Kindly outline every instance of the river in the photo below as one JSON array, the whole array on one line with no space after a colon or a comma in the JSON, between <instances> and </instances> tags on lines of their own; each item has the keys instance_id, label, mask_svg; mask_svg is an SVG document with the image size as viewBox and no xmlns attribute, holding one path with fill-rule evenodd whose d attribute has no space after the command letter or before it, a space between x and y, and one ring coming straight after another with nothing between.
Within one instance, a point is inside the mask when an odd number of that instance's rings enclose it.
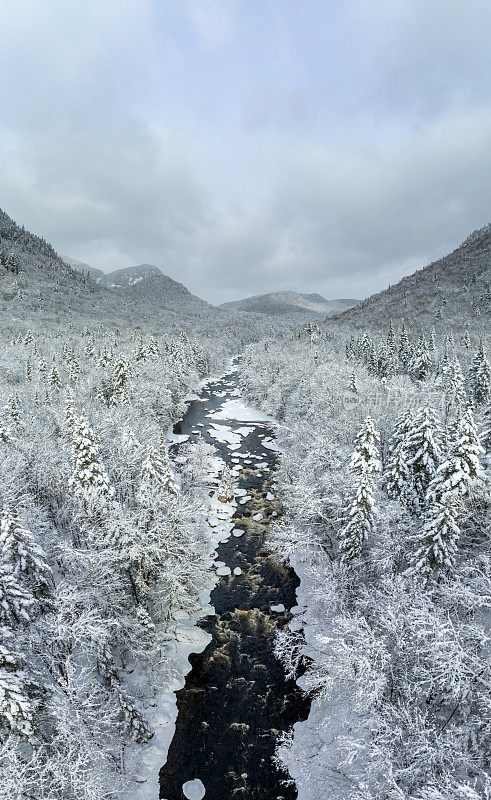
<instances>
[{"instance_id":1,"label":"river","mask_svg":"<svg viewBox=\"0 0 491 800\"><path fill-rule=\"evenodd\" d=\"M217 558L231 569L231 574L221 576L211 595L215 613L202 619L199 625L212 636L204 652L190 656L191 668L184 687L177 693L178 717L166 764L160 770L160 799L184 800L183 783L192 782L186 790L191 797L201 797L204 786L207 800L292 800L297 797L296 787L272 760L279 734L308 716L310 702L291 679L286 678L281 664L273 654L275 632L291 620L289 609L296 605L295 591L299 583L294 571L277 561L267 545L268 525L282 513L274 492L274 473L277 455L271 447L275 434L274 426L267 422L255 421L249 409L241 409L238 395L239 373L235 371L207 384L197 399L191 402L184 417L175 427L174 434L185 434L191 442L200 436L215 446L218 456L236 472L235 483L250 499L238 504L233 517L234 529L229 539L217 547ZM229 429L240 432L235 438L234 449L230 446Z\"/></svg>"}]
</instances>

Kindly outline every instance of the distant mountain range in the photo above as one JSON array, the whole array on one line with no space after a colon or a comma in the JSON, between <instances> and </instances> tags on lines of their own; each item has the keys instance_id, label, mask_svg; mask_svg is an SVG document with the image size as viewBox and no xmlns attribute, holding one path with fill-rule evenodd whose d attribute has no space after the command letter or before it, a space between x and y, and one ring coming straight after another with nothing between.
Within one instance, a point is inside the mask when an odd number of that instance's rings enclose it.
<instances>
[{"instance_id":1,"label":"distant mountain range","mask_svg":"<svg viewBox=\"0 0 491 800\"><path fill-rule=\"evenodd\" d=\"M0 320L4 326L16 315L27 319L35 311L55 321L61 314L119 321L125 318L155 324L204 326L241 331L249 337L264 335L268 328L290 328L309 319L330 318L324 323L334 331L337 327L366 328L384 328L390 320L425 330L437 321L452 326L471 325L483 335L488 333L491 302L491 224L475 231L450 254L407 277L385 290L359 303L350 299L328 300L317 294L303 294L295 292L280 292L257 295L216 307L197 297L153 265L143 264L106 273L69 257L60 257L46 240L27 231L0 209L0 311L6 312Z\"/></svg>"},{"instance_id":2,"label":"distant mountain range","mask_svg":"<svg viewBox=\"0 0 491 800\"><path fill-rule=\"evenodd\" d=\"M163 274L158 267L148 264L143 264L105 273L73 258L62 256L65 262L79 272L86 275L102 285L112 289L133 290L133 294L146 295L149 302L158 302L169 308L177 308L181 302L185 305L191 304L202 310L216 308L189 292L183 285ZM303 294L291 291L285 291L251 296L241 300L221 304L218 308L229 311L238 311L269 316L278 315L329 316L354 305L357 301L352 299L328 300L318 294Z\"/></svg>"},{"instance_id":3,"label":"distant mountain range","mask_svg":"<svg viewBox=\"0 0 491 800\"><path fill-rule=\"evenodd\" d=\"M260 314L273 315L286 314L331 315L356 304L358 300L350 299L327 300L319 294L306 294L290 291L277 292L255 295L236 301L221 304L220 308L237 310Z\"/></svg>"}]
</instances>

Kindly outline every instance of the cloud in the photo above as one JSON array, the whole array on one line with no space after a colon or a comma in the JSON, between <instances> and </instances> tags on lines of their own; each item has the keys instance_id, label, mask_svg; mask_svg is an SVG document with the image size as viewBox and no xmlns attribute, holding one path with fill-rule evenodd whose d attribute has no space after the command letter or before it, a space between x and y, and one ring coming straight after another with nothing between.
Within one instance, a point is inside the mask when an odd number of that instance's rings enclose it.
<instances>
[{"instance_id":1,"label":"cloud","mask_svg":"<svg viewBox=\"0 0 491 800\"><path fill-rule=\"evenodd\" d=\"M164 7L153 0L65 4L51 0L42 6L23 0L7 9L0 31L0 88L7 111L0 125L0 146L4 165L0 205L20 222L53 241L58 250L106 270L141 262L153 263L209 300L219 302L258 292L287 288L331 296L366 296L451 249L475 227L488 223L491 194L491 110L485 78L489 60L484 4L477 0L472 12L456 3L354 0L342 6L307 2L299 9L291 2L170 2Z\"/></svg>"}]
</instances>

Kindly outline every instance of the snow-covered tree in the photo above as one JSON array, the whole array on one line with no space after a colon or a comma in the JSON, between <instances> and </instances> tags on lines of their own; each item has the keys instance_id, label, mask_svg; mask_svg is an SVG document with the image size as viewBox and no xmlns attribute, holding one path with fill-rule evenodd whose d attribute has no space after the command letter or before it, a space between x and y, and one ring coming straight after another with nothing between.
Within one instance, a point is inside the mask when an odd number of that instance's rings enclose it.
<instances>
[{"instance_id":1,"label":"snow-covered tree","mask_svg":"<svg viewBox=\"0 0 491 800\"><path fill-rule=\"evenodd\" d=\"M456 499L465 497L478 488L484 477L480 457L485 451L481 444L471 409L467 408L458 421L456 440L451 444L448 456L438 467L435 475L428 489L429 500L441 500L448 495Z\"/></svg>"},{"instance_id":2,"label":"snow-covered tree","mask_svg":"<svg viewBox=\"0 0 491 800\"><path fill-rule=\"evenodd\" d=\"M460 531L457 521L457 515L455 499L448 493L439 499L431 501L424 514L422 531L418 537L418 544L413 560L416 571L427 572L431 569L438 568L451 568L454 562Z\"/></svg>"},{"instance_id":3,"label":"snow-covered tree","mask_svg":"<svg viewBox=\"0 0 491 800\"><path fill-rule=\"evenodd\" d=\"M166 451L151 445L147 449L146 457L142 465L139 489L137 493L137 499L144 505L149 505L158 504L162 502L163 495L176 495L176 490Z\"/></svg>"},{"instance_id":4,"label":"snow-covered tree","mask_svg":"<svg viewBox=\"0 0 491 800\"><path fill-rule=\"evenodd\" d=\"M441 460L441 448L440 444L441 428L435 410L428 406L424 406L415 416L407 433L404 448L407 453L407 463L411 471L414 491L414 500L418 507L423 507L430 482Z\"/></svg>"},{"instance_id":5,"label":"snow-covered tree","mask_svg":"<svg viewBox=\"0 0 491 800\"><path fill-rule=\"evenodd\" d=\"M4 628L0 628L0 731L3 735L4 741L10 733L30 740L33 733L33 726L34 706L30 691L30 686L18 655L13 653L9 646L13 637L11 633Z\"/></svg>"},{"instance_id":6,"label":"snow-covered tree","mask_svg":"<svg viewBox=\"0 0 491 800\"><path fill-rule=\"evenodd\" d=\"M73 470L69 482L69 489L84 502L89 502L106 497L110 497L113 491L109 484L108 476L99 456L94 434L85 418L81 416L76 418L72 433L72 454Z\"/></svg>"},{"instance_id":7,"label":"snow-covered tree","mask_svg":"<svg viewBox=\"0 0 491 800\"><path fill-rule=\"evenodd\" d=\"M358 392L356 376L355 370L353 370L350 377L349 387L349 391L355 394L359 393Z\"/></svg>"},{"instance_id":8,"label":"snow-covered tree","mask_svg":"<svg viewBox=\"0 0 491 800\"><path fill-rule=\"evenodd\" d=\"M51 592L52 584L52 572L43 549L34 539L32 533L22 526L5 504L1 512L0 527L0 564L6 566L22 587L29 589L33 596L42 605Z\"/></svg>"},{"instance_id":9,"label":"snow-covered tree","mask_svg":"<svg viewBox=\"0 0 491 800\"><path fill-rule=\"evenodd\" d=\"M474 357L469 373L468 378L469 392L473 401L477 405L486 404L491 402L491 367L485 353L482 340Z\"/></svg>"},{"instance_id":10,"label":"snow-covered tree","mask_svg":"<svg viewBox=\"0 0 491 800\"><path fill-rule=\"evenodd\" d=\"M415 351L410 363L409 369L412 376L419 381L424 381L431 372L433 364L431 353L425 336L422 333L415 348Z\"/></svg>"},{"instance_id":11,"label":"snow-covered tree","mask_svg":"<svg viewBox=\"0 0 491 800\"><path fill-rule=\"evenodd\" d=\"M60 390L62 386L61 378L60 377L56 364L53 362L48 378L48 385L56 391Z\"/></svg>"},{"instance_id":12,"label":"snow-covered tree","mask_svg":"<svg viewBox=\"0 0 491 800\"><path fill-rule=\"evenodd\" d=\"M346 511L344 524L339 534L339 548L342 562L349 564L361 554L363 544L374 525L375 506L373 492L375 476L381 471L378 446L379 434L374 428L373 419L367 417L362 428L356 438L356 443L350 466L352 471L358 479L353 490L350 502Z\"/></svg>"},{"instance_id":13,"label":"snow-covered tree","mask_svg":"<svg viewBox=\"0 0 491 800\"><path fill-rule=\"evenodd\" d=\"M129 696L123 692L119 692L118 696L120 711L120 720L125 730L132 740L141 744L150 741L153 735L153 732L144 718L141 712L135 705Z\"/></svg>"}]
</instances>

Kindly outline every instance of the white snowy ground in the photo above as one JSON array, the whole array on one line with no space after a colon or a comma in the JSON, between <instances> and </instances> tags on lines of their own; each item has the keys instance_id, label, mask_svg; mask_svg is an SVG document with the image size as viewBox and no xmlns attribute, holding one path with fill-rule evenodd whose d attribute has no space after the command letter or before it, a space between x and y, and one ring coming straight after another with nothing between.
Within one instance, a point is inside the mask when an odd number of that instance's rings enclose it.
<instances>
[{"instance_id":1,"label":"white snowy ground","mask_svg":"<svg viewBox=\"0 0 491 800\"><path fill-rule=\"evenodd\" d=\"M124 800L156 800L159 796L159 770L166 762L168 750L174 734L177 714L176 692L184 686L186 676L191 669L189 654L202 652L212 638L198 626L196 622L215 611L210 604L210 595L220 576L230 574L231 570L224 562L217 560L216 547L231 536L234 525L231 519L239 503L247 496L245 490L237 489L234 496L238 499L228 503L219 502L216 491L209 499L203 513L203 535L210 539L209 580L203 585L199 599L200 606L196 613L179 621L170 656L166 653L166 670L172 671L175 677L168 687L156 697L148 698L143 708L154 735L147 745L134 745L128 748L126 755L126 772L128 776L133 776L131 786ZM208 433L218 441L227 443L230 449L240 449L242 438L254 430L254 422L274 422L274 420L258 410L249 408L242 403L239 391L234 391L239 399L224 402L218 411L207 416L222 420L233 419L234 425L212 425ZM191 799L204 797L203 790L207 791L197 776L183 788L184 795ZM224 465L222 460L217 457L212 460L210 484L217 484ZM243 464L250 463L251 454L245 452L230 471L233 477L238 477ZM176 435L169 431L168 443L182 443L190 438L185 435ZM273 449L273 441L269 439L263 441L265 448ZM237 421L250 423L246 426L235 427ZM195 394L189 396L187 400L198 399ZM235 536L243 535L241 531L234 531ZM179 484L179 474L175 476Z\"/></svg>"}]
</instances>

